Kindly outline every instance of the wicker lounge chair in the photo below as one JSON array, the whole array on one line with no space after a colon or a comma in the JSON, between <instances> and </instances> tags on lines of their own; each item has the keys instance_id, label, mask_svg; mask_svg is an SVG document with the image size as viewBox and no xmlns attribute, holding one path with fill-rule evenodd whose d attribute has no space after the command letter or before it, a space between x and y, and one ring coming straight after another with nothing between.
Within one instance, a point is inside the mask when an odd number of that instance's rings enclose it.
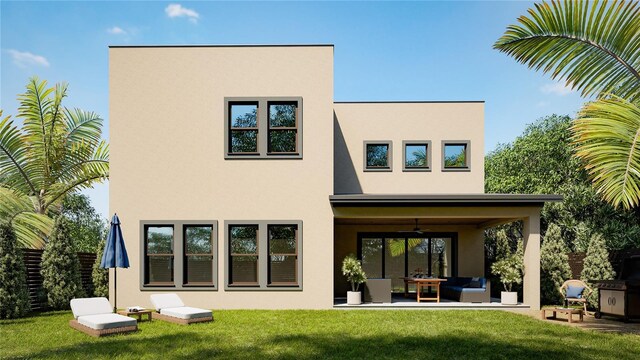
<instances>
[{"instance_id":1,"label":"wicker lounge chair","mask_svg":"<svg viewBox=\"0 0 640 360\"><path fill-rule=\"evenodd\" d=\"M69 325L75 329L95 337L131 332L138 329L136 319L113 313L112 308L108 300L103 297L98 298L86 298L72 299L70 305L74 316L74 320L70 320Z\"/></svg>"},{"instance_id":2,"label":"wicker lounge chair","mask_svg":"<svg viewBox=\"0 0 640 360\"><path fill-rule=\"evenodd\" d=\"M213 320L212 311L198 308L188 307L184 304L178 295L173 293L167 294L157 294L151 295L151 301L157 311L152 314L153 319L157 319L179 324L185 325L202 322L208 322Z\"/></svg>"},{"instance_id":3,"label":"wicker lounge chair","mask_svg":"<svg viewBox=\"0 0 640 360\"><path fill-rule=\"evenodd\" d=\"M593 290L584 282L580 280L566 280L560 288L560 292L565 297L565 301L567 305L570 303L579 303L583 304L584 310L586 314L587 308L588 297ZM582 296L578 298L574 297L566 297L568 286L583 287L584 289L581 295Z\"/></svg>"}]
</instances>

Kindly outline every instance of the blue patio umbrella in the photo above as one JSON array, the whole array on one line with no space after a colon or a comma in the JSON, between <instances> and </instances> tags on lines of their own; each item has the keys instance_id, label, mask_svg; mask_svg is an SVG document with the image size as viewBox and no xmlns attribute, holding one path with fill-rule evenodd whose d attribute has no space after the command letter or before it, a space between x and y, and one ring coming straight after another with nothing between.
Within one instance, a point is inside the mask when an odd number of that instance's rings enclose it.
<instances>
[{"instance_id":1,"label":"blue patio umbrella","mask_svg":"<svg viewBox=\"0 0 640 360\"><path fill-rule=\"evenodd\" d=\"M117 300L117 268L128 268L130 265L125 245L120 226L120 221L116 213L114 215L110 223L110 227L102 259L99 267L108 269L110 268L114 268L114 312L117 308L116 304Z\"/></svg>"}]
</instances>

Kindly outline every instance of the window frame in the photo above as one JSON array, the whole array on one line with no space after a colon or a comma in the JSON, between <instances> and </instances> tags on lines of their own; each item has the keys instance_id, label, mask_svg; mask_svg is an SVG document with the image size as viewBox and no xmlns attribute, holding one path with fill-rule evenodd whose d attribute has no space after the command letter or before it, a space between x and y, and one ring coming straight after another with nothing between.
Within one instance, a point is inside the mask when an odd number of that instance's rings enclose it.
<instances>
[{"instance_id":1,"label":"window frame","mask_svg":"<svg viewBox=\"0 0 640 360\"><path fill-rule=\"evenodd\" d=\"M256 287L260 285L259 281L260 269L260 228L259 224L234 224L228 226L229 234L228 240L230 244L231 238L231 233L230 229L233 227L256 227L256 253L247 253L237 254L231 252L231 246L229 246L227 269L228 269L228 286L233 287ZM257 264L256 265L256 282L231 282L232 272L232 267L233 261L231 260L235 257L256 257Z\"/></svg>"},{"instance_id":2,"label":"window frame","mask_svg":"<svg viewBox=\"0 0 640 360\"><path fill-rule=\"evenodd\" d=\"M471 171L471 141L467 140L443 140L441 147L441 172L467 172ZM465 167L446 167L445 162L446 157L445 150L448 145L465 145Z\"/></svg>"},{"instance_id":3,"label":"window frame","mask_svg":"<svg viewBox=\"0 0 640 360\"><path fill-rule=\"evenodd\" d=\"M374 141L368 140L363 142L363 172L393 172L393 142L390 140L380 140ZM367 163L367 150L369 145L385 145L388 147L387 158L388 162L386 167L369 167Z\"/></svg>"},{"instance_id":4,"label":"window frame","mask_svg":"<svg viewBox=\"0 0 640 360\"><path fill-rule=\"evenodd\" d=\"M224 157L226 160L249 159L302 159L303 155L303 101L302 97L279 97L224 97ZM279 127L271 128L269 118L269 103L296 103L296 127L291 129L288 127ZM257 129L253 128L233 128L231 125L230 110L232 105L253 104L258 104L257 119ZM257 130L257 152L243 153L237 153L231 152L231 131L236 131L239 129L247 129L242 131L253 131ZM286 131L296 130L296 152L269 152L270 131Z\"/></svg>"},{"instance_id":5,"label":"window frame","mask_svg":"<svg viewBox=\"0 0 640 360\"><path fill-rule=\"evenodd\" d=\"M292 101L268 100L266 112L267 112L267 155L272 156L276 156L297 155L300 153L299 148L299 119L301 113L299 103L298 101ZM270 109L271 105L291 105L295 104L295 127L271 127L271 113ZM292 152L275 152L270 150L271 144L271 136L272 132L285 132L288 131L296 131L295 142L295 150Z\"/></svg>"},{"instance_id":6,"label":"window frame","mask_svg":"<svg viewBox=\"0 0 640 360\"><path fill-rule=\"evenodd\" d=\"M145 224L143 227L143 254L144 258L143 263L143 282L146 286L163 287L174 287L176 282L176 255L175 257L176 249L176 229L174 225L169 223L163 223L161 224ZM150 227L165 228L172 228L172 243L171 245L172 253L160 253L148 254L148 231ZM173 281L169 282L152 282L148 281L149 277L149 257L171 257L171 269Z\"/></svg>"},{"instance_id":7,"label":"window frame","mask_svg":"<svg viewBox=\"0 0 640 360\"><path fill-rule=\"evenodd\" d=\"M432 142L429 140L405 140L402 142L403 154L403 172L431 172L433 167L432 158ZM407 159L407 146L411 146L414 145L422 145L427 147L426 155L427 165L426 167L409 167L406 165Z\"/></svg>"},{"instance_id":8,"label":"window frame","mask_svg":"<svg viewBox=\"0 0 640 360\"><path fill-rule=\"evenodd\" d=\"M217 245L215 239L217 236L216 230L212 224L182 224L183 246L183 251L182 255L183 259L183 273L182 286L191 288L194 287L210 287L215 285L217 275L214 267L217 260L216 251L217 253ZM204 253L200 254L194 254L188 253L187 238L186 234L189 227L211 227L211 253L207 254ZM191 256L212 256L212 282L188 282L188 258Z\"/></svg>"},{"instance_id":9,"label":"window frame","mask_svg":"<svg viewBox=\"0 0 640 360\"><path fill-rule=\"evenodd\" d=\"M228 143L228 147L226 147L226 151L234 156L254 156L260 154L260 116L262 112L259 101L231 101L225 103L226 109L225 116L225 120L229 130L226 135ZM257 113L256 116L256 127L232 127L230 115L232 114L231 107L235 105L255 105ZM247 132L254 131L257 133L256 138L256 152L231 152L232 138L232 132L237 131Z\"/></svg>"},{"instance_id":10,"label":"window frame","mask_svg":"<svg viewBox=\"0 0 640 360\"><path fill-rule=\"evenodd\" d=\"M297 286L299 283L298 273L299 247L299 228L297 224L267 224L267 244L268 248L267 252L268 256L267 261L267 286L272 287ZM271 240L269 237L269 232L270 228L276 226L295 226L295 253L271 253ZM292 282L271 282L271 256L282 256L289 257L293 256L295 259L296 265L294 270L295 272L294 276L296 281Z\"/></svg>"},{"instance_id":11,"label":"window frame","mask_svg":"<svg viewBox=\"0 0 640 360\"><path fill-rule=\"evenodd\" d=\"M229 258L230 254L230 230L232 226L258 225L258 284L245 286L232 284L230 282L231 271L230 270L231 263L229 261L224 267L224 291L302 291L303 287L303 261L302 257L303 251L303 222L300 220L224 220L224 246L225 258ZM293 225L297 226L296 249L297 253L296 260L296 284L269 284L269 259L270 261L268 231L270 225Z\"/></svg>"},{"instance_id":12,"label":"window frame","mask_svg":"<svg viewBox=\"0 0 640 360\"><path fill-rule=\"evenodd\" d=\"M141 247L140 256L140 291L218 291L218 265L219 259L218 236L218 224L217 220L141 220L139 223L139 243ZM212 226L212 247L213 251L212 272L212 277L213 283L205 285L197 284L190 285L185 283L186 259L185 226ZM146 253L146 228L156 226L172 226L174 230L173 247L173 284L165 285L154 283L146 283L147 270Z\"/></svg>"}]
</instances>

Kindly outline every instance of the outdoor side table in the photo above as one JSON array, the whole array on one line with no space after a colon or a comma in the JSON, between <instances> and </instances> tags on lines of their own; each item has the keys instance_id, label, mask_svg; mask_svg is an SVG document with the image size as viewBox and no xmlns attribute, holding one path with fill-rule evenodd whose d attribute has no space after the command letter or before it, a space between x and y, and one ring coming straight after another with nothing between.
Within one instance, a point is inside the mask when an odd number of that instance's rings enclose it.
<instances>
[{"instance_id":1,"label":"outdoor side table","mask_svg":"<svg viewBox=\"0 0 640 360\"><path fill-rule=\"evenodd\" d=\"M582 309L564 308L560 308L556 307L556 308L541 309L541 317L543 320L547 319L546 314L547 311L551 311L552 313L551 319L556 319L556 313L562 313L567 315L568 320L569 324L573 322L573 314L579 314L579 321L582 322L584 317L584 312Z\"/></svg>"},{"instance_id":2,"label":"outdoor side table","mask_svg":"<svg viewBox=\"0 0 640 360\"><path fill-rule=\"evenodd\" d=\"M147 315L147 319L148 321L152 321L152 310L145 309L145 310L136 311L136 312L124 310L119 310L117 313L121 315L128 316L136 317L138 322L142 321L142 315Z\"/></svg>"}]
</instances>

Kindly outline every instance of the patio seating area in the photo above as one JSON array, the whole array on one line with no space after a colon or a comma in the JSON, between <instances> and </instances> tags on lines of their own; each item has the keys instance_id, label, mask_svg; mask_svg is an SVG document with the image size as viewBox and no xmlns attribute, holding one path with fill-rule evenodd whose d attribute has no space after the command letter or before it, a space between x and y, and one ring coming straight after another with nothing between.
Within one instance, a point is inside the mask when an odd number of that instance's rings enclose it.
<instances>
[{"instance_id":1,"label":"patio seating area","mask_svg":"<svg viewBox=\"0 0 640 360\"><path fill-rule=\"evenodd\" d=\"M390 303L377 303L365 302L359 305L347 305L346 298L338 297L334 298L334 309L415 309L468 310L522 310L529 311L530 306L525 304L519 303L516 305L504 305L500 303L500 299L495 298L491 298L490 302L462 302L441 298L439 302L431 301L417 303L415 296L405 297L401 294L393 294Z\"/></svg>"}]
</instances>

